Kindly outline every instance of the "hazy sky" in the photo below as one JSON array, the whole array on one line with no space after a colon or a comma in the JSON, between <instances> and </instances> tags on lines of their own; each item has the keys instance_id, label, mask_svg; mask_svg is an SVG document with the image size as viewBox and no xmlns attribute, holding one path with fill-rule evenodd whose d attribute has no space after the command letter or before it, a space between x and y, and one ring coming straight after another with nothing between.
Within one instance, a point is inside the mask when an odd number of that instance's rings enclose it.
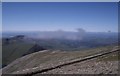
<instances>
[{"instance_id":1,"label":"hazy sky","mask_svg":"<svg viewBox=\"0 0 120 76\"><path fill-rule=\"evenodd\" d=\"M3 14L2 18L3 22L3 31L45 31L62 29L68 31L74 31L78 28L82 28L86 30L86 31L95 32L105 32L109 30L113 31L114 32L118 31L118 4L113 2L99 3L101 2L95 3L97 2L88 2L90 3L84 2L64 2L66 3L58 2L59 3L53 2L44 3L42 2L30 2L32 3L24 2L15 3L10 2L12 3L3 3L2 14Z\"/></svg>"}]
</instances>

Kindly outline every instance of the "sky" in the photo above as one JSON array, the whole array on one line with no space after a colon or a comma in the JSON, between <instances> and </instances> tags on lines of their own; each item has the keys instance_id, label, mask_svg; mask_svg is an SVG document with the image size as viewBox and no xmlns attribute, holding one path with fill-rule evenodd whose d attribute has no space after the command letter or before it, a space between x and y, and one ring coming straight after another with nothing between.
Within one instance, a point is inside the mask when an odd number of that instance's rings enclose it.
<instances>
[{"instance_id":1,"label":"sky","mask_svg":"<svg viewBox=\"0 0 120 76\"><path fill-rule=\"evenodd\" d=\"M119 2L119 0L2 0L2 2Z\"/></svg>"},{"instance_id":2,"label":"sky","mask_svg":"<svg viewBox=\"0 0 120 76\"><path fill-rule=\"evenodd\" d=\"M116 32L118 31L118 3L114 2L5 2L3 3L2 4L2 22L3 26L2 30L5 31L44 31L53 31L63 29L61 30L70 31L76 31L77 28L81 28L89 32L105 32L109 31Z\"/></svg>"}]
</instances>

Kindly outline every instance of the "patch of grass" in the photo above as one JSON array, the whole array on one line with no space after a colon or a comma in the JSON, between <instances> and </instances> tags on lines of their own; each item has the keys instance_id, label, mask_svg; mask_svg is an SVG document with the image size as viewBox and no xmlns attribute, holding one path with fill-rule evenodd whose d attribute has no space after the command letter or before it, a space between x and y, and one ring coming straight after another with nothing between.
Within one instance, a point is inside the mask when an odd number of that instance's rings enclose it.
<instances>
[{"instance_id":1,"label":"patch of grass","mask_svg":"<svg viewBox=\"0 0 120 76\"><path fill-rule=\"evenodd\" d=\"M119 61L120 59L120 54L119 56L118 52L114 53L112 53L108 55L103 56L98 58L98 61Z\"/></svg>"}]
</instances>

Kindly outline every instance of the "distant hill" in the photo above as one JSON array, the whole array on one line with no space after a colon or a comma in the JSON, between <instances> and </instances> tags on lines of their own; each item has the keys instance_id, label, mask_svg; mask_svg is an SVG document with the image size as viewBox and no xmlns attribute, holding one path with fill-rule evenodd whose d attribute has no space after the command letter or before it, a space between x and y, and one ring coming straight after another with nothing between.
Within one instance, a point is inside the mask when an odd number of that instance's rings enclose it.
<instances>
[{"instance_id":1,"label":"distant hill","mask_svg":"<svg viewBox=\"0 0 120 76\"><path fill-rule=\"evenodd\" d=\"M3 63L2 67L6 66L7 65L16 59L23 56L31 53L36 52L43 50L46 50L44 48L34 43L29 43L24 41L24 37L25 38L23 35L19 35L14 37L8 38L3 38L2 41L3 45L2 43L2 49L3 47L2 52L2 65Z\"/></svg>"}]
</instances>

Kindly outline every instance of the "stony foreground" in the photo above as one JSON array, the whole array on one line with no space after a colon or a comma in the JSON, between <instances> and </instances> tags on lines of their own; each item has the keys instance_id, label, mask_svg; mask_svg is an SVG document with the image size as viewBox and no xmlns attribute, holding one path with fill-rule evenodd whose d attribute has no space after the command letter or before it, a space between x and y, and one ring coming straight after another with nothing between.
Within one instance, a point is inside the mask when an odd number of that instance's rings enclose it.
<instances>
[{"instance_id":1,"label":"stony foreground","mask_svg":"<svg viewBox=\"0 0 120 76\"><path fill-rule=\"evenodd\" d=\"M89 60L91 61L87 61L83 62L70 65L62 67L57 69L51 70L47 72L42 73L44 74L117 74L118 72L118 61L113 61L101 62L103 61L97 62L93 60Z\"/></svg>"},{"instance_id":2,"label":"stony foreground","mask_svg":"<svg viewBox=\"0 0 120 76\"><path fill-rule=\"evenodd\" d=\"M70 65L69 65L59 68L45 72L41 73L44 74L118 74L119 66L118 68L119 64L118 57L118 52L116 53L114 53L100 57L85 61L77 63Z\"/></svg>"}]
</instances>

